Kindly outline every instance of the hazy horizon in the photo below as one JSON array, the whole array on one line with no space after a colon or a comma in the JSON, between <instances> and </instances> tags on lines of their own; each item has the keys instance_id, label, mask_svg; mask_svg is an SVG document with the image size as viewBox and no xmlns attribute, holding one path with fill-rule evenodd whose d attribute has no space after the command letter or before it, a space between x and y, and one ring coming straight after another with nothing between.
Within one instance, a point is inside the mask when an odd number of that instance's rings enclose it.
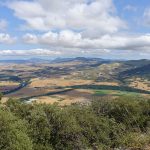
<instances>
[{"instance_id":1,"label":"hazy horizon","mask_svg":"<svg viewBox=\"0 0 150 150\"><path fill-rule=\"evenodd\" d=\"M142 58L136 59L137 58L130 59L126 58L122 59L116 58L108 58L94 57L86 57L82 56L84 57L74 56L76 57L51 57L53 58L49 57L23 57L25 58L21 57L8 57L0 58L0 61L7 61L7 60L11 61L15 60L13 61L18 60L34 60L38 59L36 60L50 61L60 59L67 59L65 60L70 59L85 58L90 59L97 59L108 60L112 61L110 60L115 61L123 61L138 60L150 60L150 59L146 58Z\"/></svg>"}]
</instances>

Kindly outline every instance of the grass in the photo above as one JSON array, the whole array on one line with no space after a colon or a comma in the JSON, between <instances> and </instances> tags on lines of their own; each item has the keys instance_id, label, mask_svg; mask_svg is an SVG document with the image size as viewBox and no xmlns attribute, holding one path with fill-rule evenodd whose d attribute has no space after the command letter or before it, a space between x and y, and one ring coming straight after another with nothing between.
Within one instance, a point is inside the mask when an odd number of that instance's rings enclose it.
<instances>
[{"instance_id":1,"label":"grass","mask_svg":"<svg viewBox=\"0 0 150 150\"><path fill-rule=\"evenodd\" d=\"M95 93L95 95L102 96L109 95L113 92L110 90L96 90Z\"/></svg>"},{"instance_id":2,"label":"grass","mask_svg":"<svg viewBox=\"0 0 150 150\"><path fill-rule=\"evenodd\" d=\"M105 96L109 95L114 96L140 96L140 94L135 92L130 92L115 90L116 91L112 90L96 90L94 95L99 96Z\"/></svg>"},{"instance_id":3,"label":"grass","mask_svg":"<svg viewBox=\"0 0 150 150\"><path fill-rule=\"evenodd\" d=\"M140 96L140 94L139 93L131 92L127 92L117 91L116 97L117 96Z\"/></svg>"},{"instance_id":4,"label":"grass","mask_svg":"<svg viewBox=\"0 0 150 150\"><path fill-rule=\"evenodd\" d=\"M101 90L112 90L117 91L128 92L139 93L146 94L150 94L150 91L143 90L129 87L127 86L117 86L103 85L78 85L74 86L71 86L67 88L80 89L86 89Z\"/></svg>"}]
</instances>

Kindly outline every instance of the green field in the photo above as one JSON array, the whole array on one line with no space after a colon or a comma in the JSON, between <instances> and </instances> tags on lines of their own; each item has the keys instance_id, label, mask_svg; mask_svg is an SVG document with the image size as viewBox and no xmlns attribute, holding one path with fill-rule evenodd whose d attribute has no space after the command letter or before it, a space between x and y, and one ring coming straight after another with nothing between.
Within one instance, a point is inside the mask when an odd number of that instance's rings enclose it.
<instances>
[{"instance_id":1,"label":"green field","mask_svg":"<svg viewBox=\"0 0 150 150\"><path fill-rule=\"evenodd\" d=\"M140 94L135 92L130 92L115 90L96 90L94 95L99 96L140 96Z\"/></svg>"}]
</instances>

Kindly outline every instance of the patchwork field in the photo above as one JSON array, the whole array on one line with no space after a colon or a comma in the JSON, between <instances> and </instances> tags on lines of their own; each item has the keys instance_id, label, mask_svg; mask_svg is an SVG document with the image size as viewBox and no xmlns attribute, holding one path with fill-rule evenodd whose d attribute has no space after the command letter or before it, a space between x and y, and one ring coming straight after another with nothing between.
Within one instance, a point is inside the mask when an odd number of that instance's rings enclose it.
<instances>
[{"instance_id":1,"label":"patchwork field","mask_svg":"<svg viewBox=\"0 0 150 150\"><path fill-rule=\"evenodd\" d=\"M105 96L113 97L120 96L128 95L137 96L145 96L149 97L150 91L150 87L149 72L140 72L142 64L145 69L150 62L148 61L141 61L143 60L136 61L118 62L114 62L96 59L90 59L75 58L77 59L72 59L54 62L34 63L16 63L0 64L0 90L4 95L4 102L10 98L22 99L22 101L31 102L35 101L38 103L58 103L61 105L67 105L72 103L81 102L90 102L94 98ZM135 74L134 73L134 69L138 70Z\"/></svg>"},{"instance_id":2,"label":"patchwork field","mask_svg":"<svg viewBox=\"0 0 150 150\"><path fill-rule=\"evenodd\" d=\"M56 78L42 79L37 78L32 80L31 79L31 84L28 86L33 87L63 87L77 85L79 85L90 84L94 82L91 80L84 80L78 79L80 80L75 80L60 78Z\"/></svg>"}]
</instances>

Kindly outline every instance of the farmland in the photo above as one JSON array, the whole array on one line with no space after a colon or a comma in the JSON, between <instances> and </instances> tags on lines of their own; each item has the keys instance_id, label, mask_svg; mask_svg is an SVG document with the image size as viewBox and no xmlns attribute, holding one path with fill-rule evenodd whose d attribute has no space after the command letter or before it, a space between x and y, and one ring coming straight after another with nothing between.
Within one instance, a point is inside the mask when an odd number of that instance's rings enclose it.
<instances>
[{"instance_id":1,"label":"farmland","mask_svg":"<svg viewBox=\"0 0 150 150\"><path fill-rule=\"evenodd\" d=\"M150 88L149 71L138 74L136 71L134 75L132 69L133 71L136 67L139 72L142 67L147 67L150 62L147 60L132 61L115 61L117 62L112 61L90 58L76 58L72 59L66 59L49 62L37 63L22 63L18 64L10 62L9 64L1 63L0 68L1 71L0 76L0 90L4 95L3 99L5 100L11 98L20 99L24 101L31 102L35 101L39 103L58 103L61 105L66 104L64 105L79 102L88 102L94 97L100 97L105 96L114 97L122 95L132 95L136 96L143 95L149 97L150 91L149 86ZM124 76L122 72L125 72Z\"/></svg>"}]
</instances>

